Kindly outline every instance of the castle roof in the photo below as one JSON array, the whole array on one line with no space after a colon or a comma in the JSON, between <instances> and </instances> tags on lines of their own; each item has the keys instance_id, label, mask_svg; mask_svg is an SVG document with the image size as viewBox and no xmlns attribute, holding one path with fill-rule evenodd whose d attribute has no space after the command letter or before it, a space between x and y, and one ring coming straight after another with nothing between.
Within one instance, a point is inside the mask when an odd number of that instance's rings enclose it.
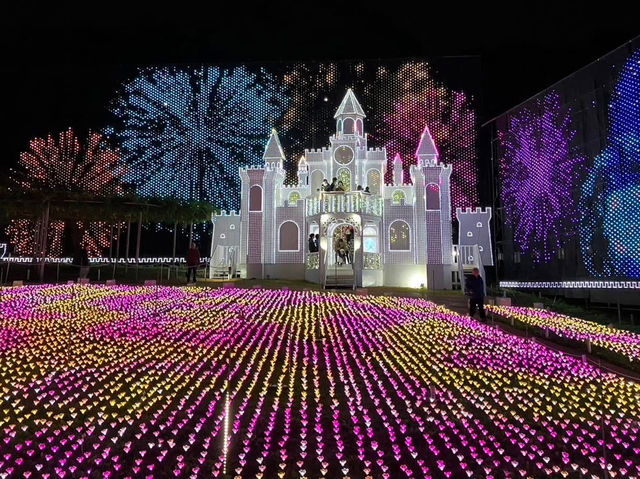
<instances>
[{"instance_id":1,"label":"castle roof","mask_svg":"<svg viewBox=\"0 0 640 479\"><path fill-rule=\"evenodd\" d=\"M421 136L416 152L416 157L429 156L433 156L437 158L439 154L433 139L427 126L426 125Z\"/></svg>"},{"instance_id":2,"label":"castle roof","mask_svg":"<svg viewBox=\"0 0 640 479\"><path fill-rule=\"evenodd\" d=\"M339 107L334 116L334 119L342 115L356 115L366 117L365 113L360 104L356 98L352 90L349 88L346 93Z\"/></svg>"},{"instance_id":3,"label":"castle roof","mask_svg":"<svg viewBox=\"0 0 640 479\"><path fill-rule=\"evenodd\" d=\"M266 145L265 150L263 157L264 160L285 160L285 156L276 130L272 129L270 137Z\"/></svg>"}]
</instances>

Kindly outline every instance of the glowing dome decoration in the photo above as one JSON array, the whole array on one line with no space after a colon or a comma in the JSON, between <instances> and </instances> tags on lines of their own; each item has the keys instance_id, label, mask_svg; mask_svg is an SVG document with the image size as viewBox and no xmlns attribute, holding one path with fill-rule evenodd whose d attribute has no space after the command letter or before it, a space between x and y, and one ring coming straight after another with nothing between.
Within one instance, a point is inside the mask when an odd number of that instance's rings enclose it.
<instances>
[{"instance_id":1,"label":"glowing dome decoration","mask_svg":"<svg viewBox=\"0 0 640 479\"><path fill-rule=\"evenodd\" d=\"M636 50L628 59L619 76L609 108L609 122L606 148L596 158L582 189L580 204L582 215L580 226L580 240L584 262L589 272L595 276L608 276L632 278L640 278L640 217L638 210L640 197L640 50Z\"/></svg>"},{"instance_id":2,"label":"glowing dome decoration","mask_svg":"<svg viewBox=\"0 0 640 479\"><path fill-rule=\"evenodd\" d=\"M543 98L536 100L534 104L519 111L509 121L507 129L499 132L499 138L504 152L501 165L502 188L501 195L505 209L507 223L513 227L514 242L537 263L548 263L559 249L566 238L574 232L578 216L572 191L586 158L571 151L571 143L576 133L571 124L571 113L568 109L562 110L558 93L552 92Z\"/></svg>"}]
</instances>

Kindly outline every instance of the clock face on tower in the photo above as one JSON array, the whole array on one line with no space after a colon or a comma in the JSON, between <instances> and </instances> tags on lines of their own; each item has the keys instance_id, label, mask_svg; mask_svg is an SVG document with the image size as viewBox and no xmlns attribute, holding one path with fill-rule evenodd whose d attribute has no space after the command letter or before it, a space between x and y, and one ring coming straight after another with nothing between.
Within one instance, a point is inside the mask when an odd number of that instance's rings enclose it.
<instances>
[{"instance_id":1,"label":"clock face on tower","mask_svg":"<svg viewBox=\"0 0 640 479\"><path fill-rule=\"evenodd\" d=\"M334 153L335 161L338 163L345 165L349 163L353 160L354 154L353 150L348 146L342 145L335 149Z\"/></svg>"}]
</instances>

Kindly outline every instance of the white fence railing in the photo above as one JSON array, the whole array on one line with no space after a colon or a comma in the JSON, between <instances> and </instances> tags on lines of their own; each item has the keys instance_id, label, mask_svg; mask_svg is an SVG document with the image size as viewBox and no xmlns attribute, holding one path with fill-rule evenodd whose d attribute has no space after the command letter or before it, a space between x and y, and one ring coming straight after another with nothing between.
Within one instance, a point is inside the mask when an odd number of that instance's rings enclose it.
<instances>
[{"instance_id":1,"label":"white fence railing","mask_svg":"<svg viewBox=\"0 0 640 479\"><path fill-rule=\"evenodd\" d=\"M383 211L383 200L380 196L357 191L355 192L322 192L317 196L306 199L306 214L309 216L326 213L360 213L381 216Z\"/></svg>"}]
</instances>

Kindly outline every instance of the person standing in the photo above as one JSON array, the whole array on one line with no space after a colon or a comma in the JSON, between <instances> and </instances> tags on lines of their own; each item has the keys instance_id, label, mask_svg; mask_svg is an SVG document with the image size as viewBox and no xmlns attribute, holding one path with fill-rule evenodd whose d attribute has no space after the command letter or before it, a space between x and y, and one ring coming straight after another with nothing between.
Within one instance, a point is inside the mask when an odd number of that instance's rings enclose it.
<instances>
[{"instance_id":1,"label":"person standing","mask_svg":"<svg viewBox=\"0 0 640 479\"><path fill-rule=\"evenodd\" d=\"M84 279L88 278L89 268L89 262L88 251L86 245L83 245L80 255L80 263L79 278Z\"/></svg>"},{"instance_id":2,"label":"person standing","mask_svg":"<svg viewBox=\"0 0 640 479\"><path fill-rule=\"evenodd\" d=\"M318 251L317 248L315 241L315 236L312 232L309 236L308 243L308 249L310 253L313 253Z\"/></svg>"},{"instance_id":3,"label":"person standing","mask_svg":"<svg viewBox=\"0 0 640 479\"><path fill-rule=\"evenodd\" d=\"M466 278L465 285L465 291L469 298L469 316L474 317L477 308L480 318L481 322L486 322L486 316L484 308L484 304L485 288L483 279L479 274L479 268L473 268L472 275Z\"/></svg>"},{"instance_id":4,"label":"person standing","mask_svg":"<svg viewBox=\"0 0 640 479\"><path fill-rule=\"evenodd\" d=\"M193 275L193 283L196 283L197 269L200 263L200 254L195 243L192 243L189 251L186 258L187 268L187 283L188 285L192 273Z\"/></svg>"}]
</instances>

